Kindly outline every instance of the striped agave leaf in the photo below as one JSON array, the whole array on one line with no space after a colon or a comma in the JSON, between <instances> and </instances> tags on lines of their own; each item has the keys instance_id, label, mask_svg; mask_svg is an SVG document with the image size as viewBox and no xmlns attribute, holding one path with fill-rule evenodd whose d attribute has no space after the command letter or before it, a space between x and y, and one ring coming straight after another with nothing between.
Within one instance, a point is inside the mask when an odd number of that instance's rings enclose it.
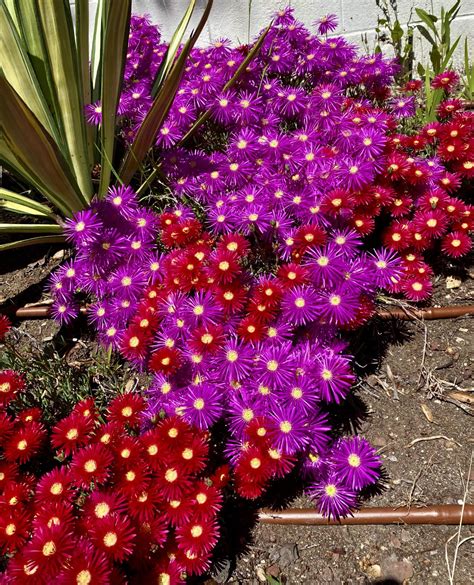
<instances>
[{"instance_id":1,"label":"striped agave leaf","mask_svg":"<svg viewBox=\"0 0 474 585\"><path fill-rule=\"evenodd\" d=\"M153 104L135 141L120 163L116 158L116 114L122 88L130 23L131 0L99 0L94 30L92 54L89 54L89 0L75 0L75 21L68 0L0 0L0 92L2 96L0 150L0 162L24 183L25 188L21 195L5 189L0 189L0 209L27 216L40 217L56 223L0 224L0 232L43 234L31 239L32 243L58 241L63 219L88 206L94 195L103 196L121 168L121 181L130 182L150 149L174 99L189 53L204 25L212 5L212 0L208 1L198 26L178 55L183 37L196 5L196 0L190 0L188 7L176 30L153 84ZM98 131L85 123L84 106L98 98L101 102L103 121ZM102 169L98 192L94 193L91 172L98 161ZM0 250L18 246L25 247L27 240L0 245ZM33 191L46 199L48 206L27 195Z\"/></svg>"}]
</instances>

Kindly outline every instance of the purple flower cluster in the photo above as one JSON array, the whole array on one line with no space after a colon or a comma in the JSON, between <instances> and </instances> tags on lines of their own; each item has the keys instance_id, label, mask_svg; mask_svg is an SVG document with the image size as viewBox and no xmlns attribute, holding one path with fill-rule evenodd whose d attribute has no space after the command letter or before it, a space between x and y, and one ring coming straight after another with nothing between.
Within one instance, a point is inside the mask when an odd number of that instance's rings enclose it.
<instances>
[{"instance_id":1,"label":"purple flower cluster","mask_svg":"<svg viewBox=\"0 0 474 585\"><path fill-rule=\"evenodd\" d=\"M50 278L50 289L54 299L52 310L54 316L60 323L68 323L79 314L79 308L76 302L76 293L80 291L96 299L88 308L88 318L97 330L101 340L105 345L117 348L120 332L124 330L129 320L134 313L145 286L159 279L160 257L156 250L156 240L158 229L158 218L154 213L138 205L135 194L130 187L110 188L107 198L94 201L89 209L75 214L74 218L67 220L64 229L67 238L74 246L76 253L73 260L65 263Z\"/></svg>"},{"instance_id":2,"label":"purple flower cluster","mask_svg":"<svg viewBox=\"0 0 474 585\"><path fill-rule=\"evenodd\" d=\"M244 264L252 261L248 241L239 234L210 237L185 207L157 216L139 206L131 188L112 189L106 198L67 222L66 231L78 254L52 277L51 290L55 297L54 312L64 322L76 312L73 296L77 288L95 298L87 312L105 346L113 346L139 367L154 374L143 424L150 426L163 415L178 415L204 431L223 418L230 432L223 449L235 470L238 492L247 497L258 497L272 477L287 473L298 461L322 512L337 516L348 513L356 502L359 491L376 479L380 461L366 441L337 440L328 419L328 408L345 400L355 380L340 327L359 324L365 303L371 303L379 286L386 286L398 273L397 259L384 251L365 254L354 231L327 228L323 233L305 232L320 237L303 254L301 264L283 261L275 274L254 275ZM157 234L170 250L159 256L154 249ZM190 286L185 283L190 271L193 279ZM327 504L334 490L334 507ZM344 495L346 507L339 501Z\"/></svg>"}]
</instances>

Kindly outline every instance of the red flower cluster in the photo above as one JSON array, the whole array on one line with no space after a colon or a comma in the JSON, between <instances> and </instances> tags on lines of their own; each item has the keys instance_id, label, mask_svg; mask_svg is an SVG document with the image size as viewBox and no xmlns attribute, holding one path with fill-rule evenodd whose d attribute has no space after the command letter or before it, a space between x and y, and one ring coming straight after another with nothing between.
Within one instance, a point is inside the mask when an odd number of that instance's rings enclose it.
<instances>
[{"instance_id":1,"label":"red flower cluster","mask_svg":"<svg viewBox=\"0 0 474 585\"><path fill-rule=\"evenodd\" d=\"M11 323L9 319L4 315L0 315L0 342L4 340L7 333L10 329L11 327Z\"/></svg>"},{"instance_id":2,"label":"red flower cluster","mask_svg":"<svg viewBox=\"0 0 474 585\"><path fill-rule=\"evenodd\" d=\"M18 392L22 391L24 389L25 385L24 379L22 375L12 370L4 370L0 372L0 408L7 406L10 401L14 399Z\"/></svg>"},{"instance_id":3,"label":"red flower cluster","mask_svg":"<svg viewBox=\"0 0 474 585\"><path fill-rule=\"evenodd\" d=\"M163 213L160 217L162 230L160 234L164 244L172 248L161 263L161 272L164 276L163 281L148 288L121 341L121 352L127 359L143 363L147 358L150 371L167 375L174 374L182 363L182 356L171 341L166 341L151 352L154 336L163 318L173 316L175 309L170 294L186 294L194 290L204 293L211 289L220 313L207 321L205 313L207 304L200 305L197 301L192 318L202 324L194 329L190 344L197 355L214 354L221 346L224 339L221 326L213 323L238 314L247 306L248 310L241 322L240 330L243 338L262 339L266 330L265 325L274 315L272 308L276 304L268 302L264 305L249 300L242 263L249 251L249 242L241 235L226 235L216 243L208 233L202 231L202 224L194 218L180 218L178 209L176 213ZM189 331L189 325L177 318L174 324L175 331Z\"/></svg>"},{"instance_id":4,"label":"red flower cluster","mask_svg":"<svg viewBox=\"0 0 474 585\"><path fill-rule=\"evenodd\" d=\"M136 394L122 394L111 402L106 422L100 424L92 398L78 403L70 414L52 429L51 442L59 465L53 467L55 460L41 462L50 470L38 476L24 470L19 464L29 462L46 440L47 433L34 412L22 412L14 421L3 408L0 412L0 553L10 555L4 579L9 583L26 583L93 584L124 583L127 577L133 577L135 582L182 583L186 575L200 575L209 567L212 550L218 540L219 530L216 519L222 503L221 489L227 478L226 470L219 470L211 479L203 476L208 460L208 436L175 417L161 420L143 434L139 434L140 415L145 406L144 400ZM9 371L8 379L21 380L19 375Z\"/></svg>"},{"instance_id":5,"label":"red flower cluster","mask_svg":"<svg viewBox=\"0 0 474 585\"><path fill-rule=\"evenodd\" d=\"M371 210L370 216L365 213L366 206L355 208L354 227L360 231L364 225L371 221L370 217L378 215L385 209L393 219L383 231L383 244L400 254L405 267L405 274L394 289L404 294L409 300L420 301L429 297L432 289L431 279L433 272L424 260L423 253L434 248L437 242L441 240L441 251L449 257L458 258L468 254L472 245L470 234L474 228L473 207L452 195L460 189L463 180L471 179L474 175L474 114L462 111L456 100L445 100L439 107L440 121L425 125L416 135L392 135L388 148L384 179L369 189L378 203ZM435 158L420 157L419 153L427 150L435 154ZM359 211L365 217L359 218Z\"/></svg>"},{"instance_id":6,"label":"red flower cluster","mask_svg":"<svg viewBox=\"0 0 474 585\"><path fill-rule=\"evenodd\" d=\"M252 420L245 428L246 440L242 443L241 452L237 460L235 468L235 488L238 494L247 499L254 499L262 495L268 485L270 479L287 475L294 466L296 459L284 454L273 446L271 426L267 422L263 416Z\"/></svg>"}]
</instances>

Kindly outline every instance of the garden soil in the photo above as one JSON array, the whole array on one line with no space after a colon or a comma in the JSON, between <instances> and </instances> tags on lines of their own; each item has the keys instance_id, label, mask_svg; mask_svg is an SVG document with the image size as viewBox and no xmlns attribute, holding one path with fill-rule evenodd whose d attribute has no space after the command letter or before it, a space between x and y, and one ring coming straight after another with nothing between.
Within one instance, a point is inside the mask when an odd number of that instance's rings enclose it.
<instances>
[{"instance_id":1,"label":"garden soil","mask_svg":"<svg viewBox=\"0 0 474 585\"><path fill-rule=\"evenodd\" d=\"M474 464L470 467L474 445L473 405L468 403L474 386L474 318L465 318L419 322L378 322L354 336L352 346L362 381L356 389L354 397L347 406L354 429L367 437L380 451L384 467L384 479L376 494L366 503L371 506L424 506L432 504L461 504L466 493L466 484L474 485ZM227 513L225 541L233 544L222 553L218 568L205 584L223 583L257 585L261 583L365 585L369 583L427 585L449 584L448 565L452 567L455 557L457 526L330 526L310 527L258 525L241 513L241 504L237 503ZM54 251L46 256L20 252L10 254L0 267L0 305L35 303L45 299L44 284L51 269L62 261L64 253ZM436 279L433 306L474 303L474 273L466 270L461 278L445 276ZM51 343L59 329L50 319L18 322L22 343L31 343L33 338L43 344ZM474 584L474 539L461 545L457 552L453 584L461 585ZM296 507L311 505L303 496L294 497L296 488L289 479L286 485L276 487L264 503L278 506L283 503ZM474 527L462 527L461 540L474 536ZM472 492L468 488L467 501L472 502ZM453 396L462 400L453 402Z\"/></svg>"}]
</instances>

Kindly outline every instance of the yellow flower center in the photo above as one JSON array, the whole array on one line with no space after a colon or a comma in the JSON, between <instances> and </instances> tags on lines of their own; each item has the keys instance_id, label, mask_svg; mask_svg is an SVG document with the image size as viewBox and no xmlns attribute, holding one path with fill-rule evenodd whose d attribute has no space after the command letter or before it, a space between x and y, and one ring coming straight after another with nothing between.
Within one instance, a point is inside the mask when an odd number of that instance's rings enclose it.
<instances>
[{"instance_id":1,"label":"yellow flower center","mask_svg":"<svg viewBox=\"0 0 474 585\"><path fill-rule=\"evenodd\" d=\"M94 509L94 513L97 518L103 518L107 516L110 512L110 506L105 502L101 502L96 505Z\"/></svg>"},{"instance_id":2,"label":"yellow flower center","mask_svg":"<svg viewBox=\"0 0 474 585\"><path fill-rule=\"evenodd\" d=\"M252 458L250 462L250 467L251 465L252 469L258 469L261 465L261 459L260 459L256 457L254 458Z\"/></svg>"},{"instance_id":3,"label":"yellow flower center","mask_svg":"<svg viewBox=\"0 0 474 585\"><path fill-rule=\"evenodd\" d=\"M291 432L292 430L292 423L291 425L290 421L282 421L280 424L280 430L284 433L286 434Z\"/></svg>"},{"instance_id":4,"label":"yellow flower center","mask_svg":"<svg viewBox=\"0 0 474 585\"><path fill-rule=\"evenodd\" d=\"M91 460L86 461L85 465L84 463L84 468L88 473L92 473L96 471L97 469L97 465L96 461L91 459Z\"/></svg>"},{"instance_id":5,"label":"yellow flower center","mask_svg":"<svg viewBox=\"0 0 474 585\"><path fill-rule=\"evenodd\" d=\"M177 471L173 468L166 470L165 477L166 481L167 481L170 483L172 483L177 480L178 476L178 475Z\"/></svg>"},{"instance_id":6,"label":"yellow flower center","mask_svg":"<svg viewBox=\"0 0 474 585\"><path fill-rule=\"evenodd\" d=\"M114 532L108 531L103 538L103 542L106 547L110 548L116 545L118 541L118 537L116 533Z\"/></svg>"},{"instance_id":7,"label":"yellow flower center","mask_svg":"<svg viewBox=\"0 0 474 585\"><path fill-rule=\"evenodd\" d=\"M359 456L356 454L350 454L348 458L348 462L351 467L358 467L361 465L361 461Z\"/></svg>"},{"instance_id":8,"label":"yellow flower center","mask_svg":"<svg viewBox=\"0 0 474 585\"><path fill-rule=\"evenodd\" d=\"M205 405L205 403L203 399L202 398L198 398L194 401L193 406L194 408L198 410L200 410L204 409Z\"/></svg>"},{"instance_id":9,"label":"yellow flower center","mask_svg":"<svg viewBox=\"0 0 474 585\"><path fill-rule=\"evenodd\" d=\"M245 422L250 422L254 417L254 412L249 408L247 408L243 410L242 415L243 420L247 421Z\"/></svg>"},{"instance_id":10,"label":"yellow flower center","mask_svg":"<svg viewBox=\"0 0 474 585\"><path fill-rule=\"evenodd\" d=\"M71 428L66 434L66 438L69 440L73 440L78 438L79 434L77 428Z\"/></svg>"},{"instance_id":11,"label":"yellow flower center","mask_svg":"<svg viewBox=\"0 0 474 585\"><path fill-rule=\"evenodd\" d=\"M196 500L199 504L203 505L202 504L206 503L207 499L208 499L206 494L202 492L201 492L196 495Z\"/></svg>"},{"instance_id":12,"label":"yellow flower center","mask_svg":"<svg viewBox=\"0 0 474 585\"><path fill-rule=\"evenodd\" d=\"M267 362L267 370L274 372L278 369L279 365L277 361L275 360L269 360L271 361Z\"/></svg>"},{"instance_id":13,"label":"yellow flower center","mask_svg":"<svg viewBox=\"0 0 474 585\"><path fill-rule=\"evenodd\" d=\"M229 350L226 354L226 358L228 361L233 363L233 362L237 361L239 356L237 351L233 350Z\"/></svg>"},{"instance_id":14,"label":"yellow flower center","mask_svg":"<svg viewBox=\"0 0 474 585\"><path fill-rule=\"evenodd\" d=\"M203 529L201 525L193 525L191 529L191 535L195 538L199 538L203 533Z\"/></svg>"},{"instance_id":15,"label":"yellow flower center","mask_svg":"<svg viewBox=\"0 0 474 585\"><path fill-rule=\"evenodd\" d=\"M55 544L54 541L48 541L43 545L42 550L42 554L47 557L55 554L57 549Z\"/></svg>"},{"instance_id":16,"label":"yellow flower center","mask_svg":"<svg viewBox=\"0 0 474 585\"><path fill-rule=\"evenodd\" d=\"M317 264L323 267L328 265L329 263L329 258L325 256L322 256L317 259Z\"/></svg>"},{"instance_id":17,"label":"yellow flower center","mask_svg":"<svg viewBox=\"0 0 474 585\"><path fill-rule=\"evenodd\" d=\"M325 368L322 372L322 378L325 380L331 380L332 378L332 372L326 369Z\"/></svg>"},{"instance_id":18,"label":"yellow flower center","mask_svg":"<svg viewBox=\"0 0 474 585\"><path fill-rule=\"evenodd\" d=\"M50 492L54 495L60 495L63 491L64 488L62 483L58 482L54 482L56 483L53 483L50 489Z\"/></svg>"},{"instance_id":19,"label":"yellow flower center","mask_svg":"<svg viewBox=\"0 0 474 585\"><path fill-rule=\"evenodd\" d=\"M294 302L295 306L298 308L303 308L305 305L305 301L302 297L298 297Z\"/></svg>"},{"instance_id":20,"label":"yellow flower center","mask_svg":"<svg viewBox=\"0 0 474 585\"><path fill-rule=\"evenodd\" d=\"M334 497L337 493L337 489L335 485L333 484L328 484L325 488L325 490L326 494L330 497Z\"/></svg>"},{"instance_id":21,"label":"yellow flower center","mask_svg":"<svg viewBox=\"0 0 474 585\"><path fill-rule=\"evenodd\" d=\"M132 408L130 406L126 406L121 411L121 413L124 417L129 418L131 415L132 417L133 412Z\"/></svg>"},{"instance_id":22,"label":"yellow flower center","mask_svg":"<svg viewBox=\"0 0 474 585\"><path fill-rule=\"evenodd\" d=\"M302 398L303 394L302 388L296 387L291 390L291 396L296 399L298 399Z\"/></svg>"},{"instance_id":23,"label":"yellow flower center","mask_svg":"<svg viewBox=\"0 0 474 585\"><path fill-rule=\"evenodd\" d=\"M130 338L129 343L129 347L134 348L138 347L138 346L140 342L138 337L134 336Z\"/></svg>"},{"instance_id":24,"label":"yellow flower center","mask_svg":"<svg viewBox=\"0 0 474 585\"><path fill-rule=\"evenodd\" d=\"M89 570L85 569L79 572L76 577L76 584L79 585L89 585L92 581L92 574Z\"/></svg>"},{"instance_id":25,"label":"yellow flower center","mask_svg":"<svg viewBox=\"0 0 474 585\"><path fill-rule=\"evenodd\" d=\"M28 444L26 440L20 440L17 445L17 449L21 451L25 451L28 445Z\"/></svg>"},{"instance_id":26,"label":"yellow flower center","mask_svg":"<svg viewBox=\"0 0 474 585\"><path fill-rule=\"evenodd\" d=\"M212 343L214 338L213 337L210 333L207 333L201 336L201 342L204 344L208 345Z\"/></svg>"}]
</instances>

